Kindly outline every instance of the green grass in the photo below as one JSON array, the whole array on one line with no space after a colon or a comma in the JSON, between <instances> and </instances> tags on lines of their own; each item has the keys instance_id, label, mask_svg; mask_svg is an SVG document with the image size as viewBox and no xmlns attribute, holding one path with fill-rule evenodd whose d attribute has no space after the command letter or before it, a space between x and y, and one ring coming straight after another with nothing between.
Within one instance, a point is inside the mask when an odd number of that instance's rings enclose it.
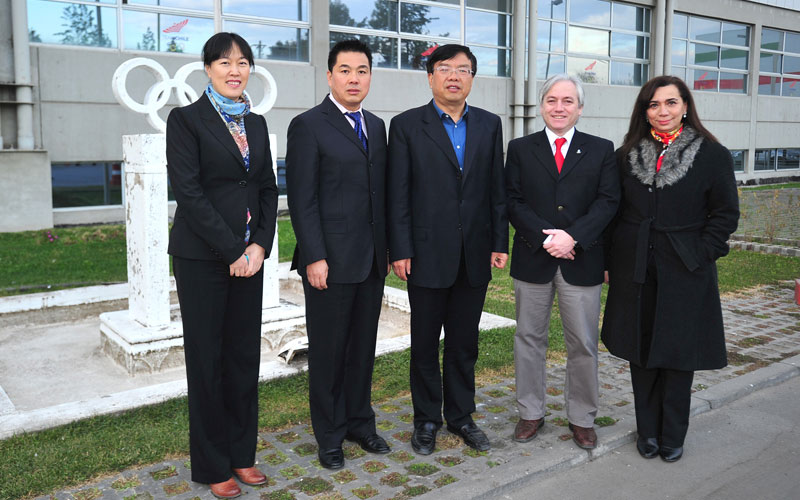
<instances>
[{"instance_id":1,"label":"green grass","mask_svg":"<svg viewBox=\"0 0 800 500\"><path fill-rule=\"evenodd\" d=\"M180 398L156 405L132 410L121 414L91 418L54 429L23 435L0 441L0 499L32 497L79 484L138 465L148 464L188 453L188 420L186 398ZM95 226L52 230L60 238L51 244L44 231L0 234L0 288L44 283L53 286L74 281L87 282L125 281L125 238L122 226ZM735 250L718 262L721 292L730 292L761 284L770 284L800 276L800 258L783 257ZM264 431L274 431L309 420L307 373L264 383L259 386L259 426ZM513 327L481 332L476 376L484 379L513 373ZM408 392L409 350L379 357L376 361L373 382L373 401L378 404ZM494 269L484 309L499 315L514 318L513 284L507 270ZM279 252L281 261L289 260L295 243L289 220L280 220L279 225ZM550 330L550 347L552 353L563 353L564 347L558 310L554 306ZM404 283L393 276L386 280L388 285L405 288ZM56 260L44 269L29 261L42 261L47 259Z\"/></svg>"},{"instance_id":2,"label":"green grass","mask_svg":"<svg viewBox=\"0 0 800 500\"><path fill-rule=\"evenodd\" d=\"M764 190L783 189L796 188L800 188L800 182L791 182L789 183L775 184L752 186L742 186L742 190L755 191Z\"/></svg>"}]
</instances>

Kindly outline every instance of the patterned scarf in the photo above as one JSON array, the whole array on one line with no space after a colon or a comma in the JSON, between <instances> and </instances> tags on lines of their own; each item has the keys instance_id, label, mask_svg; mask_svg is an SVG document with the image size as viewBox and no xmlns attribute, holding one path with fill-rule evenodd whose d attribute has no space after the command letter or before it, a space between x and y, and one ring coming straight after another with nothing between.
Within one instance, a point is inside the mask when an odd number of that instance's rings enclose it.
<instances>
[{"instance_id":1,"label":"patterned scarf","mask_svg":"<svg viewBox=\"0 0 800 500\"><path fill-rule=\"evenodd\" d=\"M662 133L657 131L651 127L651 135L654 139L662 144L662 150L658 158L656 168L656 172L659 172L661 168L663 158L669 147L677 138L683 130L683 124L680 127L672 131L666 133Z\"/></svg>"},{"instance_id":2,"label":"patterned scarf","mask_svg":"<svg viewBox=\"0 0 800 500\"><path fill-rule=\"evenodd\" d=\"M250 164L250 158L249 149L244 122L244 118L250 111L251 104L249 99L246 94L242 94L241 101L235 101L223 96L214 90L210 83L205 92L214 107L226 125L234 140L242 156L245 166L247 172L249 172ZM246 232L244 238L245 243L249 242L251 232L249 224L251 218L251 214L248 207L246 217Z\"/></svg>"}]
</instances>

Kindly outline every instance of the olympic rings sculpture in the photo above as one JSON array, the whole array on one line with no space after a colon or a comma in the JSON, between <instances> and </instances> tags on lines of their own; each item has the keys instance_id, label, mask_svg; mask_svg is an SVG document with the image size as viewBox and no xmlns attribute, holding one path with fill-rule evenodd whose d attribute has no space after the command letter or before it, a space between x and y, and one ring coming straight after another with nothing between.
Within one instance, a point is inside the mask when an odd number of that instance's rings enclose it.
<instances>
[{"instance_id":1,"label":"olympic rings sculpture","mask_svg":"<svg viewBox=\"0 0 800 500\"><path fill-rule=\"evenodd\" d=\"M186 80L191 73L204 70L202 62L198 61L187 64L178 69L174 77L170 78L165 68L153 59L139 57L130 59L122 63L116 70L112 78L112 90L116 99L124 108L137 113L146 114L148 123L162 134L166 132L166 122L158 115L158 111L166 105L174 87L179 103L183 106L187 105L196 100L198 95L192 87L187 84ZM130 71L141 66L145 68L158 81L149 88L145 95L143 104L136 101L129 95L126 86L126 81ZM261 66L254 66L251 75L262 80L265 87L264 95L260 103L251 107L251 111L258 114L264 114L272 108L277 98L277 85L271 73Z\"/></svg>"}]
</instances>

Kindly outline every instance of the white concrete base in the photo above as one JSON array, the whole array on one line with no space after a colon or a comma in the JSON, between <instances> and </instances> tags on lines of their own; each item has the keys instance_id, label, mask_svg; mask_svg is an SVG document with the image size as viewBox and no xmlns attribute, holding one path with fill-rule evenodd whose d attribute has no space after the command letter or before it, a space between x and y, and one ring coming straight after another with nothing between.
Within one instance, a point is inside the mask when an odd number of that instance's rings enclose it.
<instances>
[{"instance_id":1,"label":"white concrete base","mask_svg":"<svg viewBox=\"0 0 800 500\"><path fill-rule=\"evenodd\" d=\"M132 376L145 373L154 373L184 365L183 334L179 306L173 305L170 313L171 321L167 326L157 327L147 327L132 318L128 310L104 313L100 315L101 348L104 353L121 366ZM305 308L283 301L279 306L262 311L262 350L267 351L277 350L289 341L305 335Z\"/></svg>"}]
</instances>

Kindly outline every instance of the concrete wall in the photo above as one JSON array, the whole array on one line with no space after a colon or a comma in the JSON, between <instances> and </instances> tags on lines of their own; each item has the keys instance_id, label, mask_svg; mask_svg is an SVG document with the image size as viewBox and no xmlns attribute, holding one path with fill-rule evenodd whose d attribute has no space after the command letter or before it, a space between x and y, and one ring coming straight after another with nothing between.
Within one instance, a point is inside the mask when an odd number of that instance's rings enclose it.
<instances>
[{"instance_id":1,"label":"concrete wall","mask_svg":"<svg viewBox=\"0 0 800 500\"><path fill-rule=\"evenodd\" d=\"M51 193L50 162L46 151L15 150L11 151L0 151L0 187L2 191L0 198L0 232L35 230L53 227L53 215Z\"/></svg>"}]
</instances>

